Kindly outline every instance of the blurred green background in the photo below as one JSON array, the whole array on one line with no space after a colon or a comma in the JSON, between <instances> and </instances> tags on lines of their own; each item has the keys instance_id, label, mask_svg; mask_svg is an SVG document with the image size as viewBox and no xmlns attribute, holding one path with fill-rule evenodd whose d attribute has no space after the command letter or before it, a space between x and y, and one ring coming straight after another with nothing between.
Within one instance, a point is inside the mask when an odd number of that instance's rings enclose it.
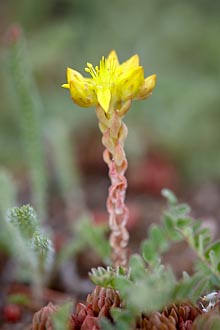
<instances>
[{"instance_id":1,"label":"blurred green background","mask_svg":"<svg viewBox=\"0 0 220 330\"><path fill-rule=\"evenodd\" d=\"M0 1L1 62L0 79L1 86L0 93L1 104L0 109L0 165L15 170L23 167L23 145L21 139L21 129L18 124L20 113L13 91L13 82L8 79L9 74L7 66L8 48L5 42L5 33L12 24L16 23L21 25L25 36L29 63L43 104L43 135L56 136L56 128L53 122L60 123L73 132L78 132L78 139L85 140L90 131L97 129L97 122L94 110L78 108L70 99L68 92L60 87L66 80L66 67L69 66L83 72L87 61L96 65L102 55L107 55L112 48L117 51L121 62L137 52L145 69L145 76L156 73L158 78L157 86L150 100L134 103L126 118L129 132L126 148L130 161L139 160L151 149L162 150L174 161L185 181L190 183L204 180L220 178L220 128L220 44L219 40L220 28L220 1L190 0L114 0L110 1L98 0L16 0Z\"/></svg>"}]
</instances>

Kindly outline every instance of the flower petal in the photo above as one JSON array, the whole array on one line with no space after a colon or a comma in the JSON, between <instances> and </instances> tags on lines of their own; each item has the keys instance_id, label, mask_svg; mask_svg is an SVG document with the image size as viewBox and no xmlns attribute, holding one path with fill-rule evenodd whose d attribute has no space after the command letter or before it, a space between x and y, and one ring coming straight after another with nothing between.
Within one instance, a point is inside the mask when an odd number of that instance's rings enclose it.
<instances>
[{"instance_id":1,"label":"flower petal","mask_svg":"<svg viewBox=\"0 0 220 330\"><path fill-rule=\"evenodd\" d=\"M97 96L98 102L107 114L107 112L108 112L111 99L111 93L109 89L110 88L99 88L97 91Z\"/></svg>"},{"instance_id":2,"label":"flower petal","mask_svg":"<svg viewBox=\"0 0 220 330\"><path fill-rule=\"evenodd\" d=\"M76 104L82 107L88 107L93 106L97 104L97 99L93 89L91 85L90 85L86 82L79 81L75 80L72 80L70 83L70 93L73 100Z\"/></svg>"},{"instance_id":3,"label":"flower petal","mask_svg":"<svg viewBox=\"0 0 220 330\"><path fill-rule=\"evenodd\" d=\"M78 79L83 79L83 77L79 72L72 69L68 67L67 70L67 80L68 84L71 80Z\"/></svg>"},{"instance_id":4,"label":"flower petal","mask_svg":"<svg viewBox=\"0 0 220 330\"><path fill-rule=\"evenodd\" d=\"M94 91L94 87L91 79L85 78L77 71L74 70L70 68L67 68L67 81L68 83L62 85L62 87L70 89L70 93L72 98L75 103L82 107L88 107L93 106L97 104L97 99L96 95Z\"/></svg>"},{"instance_id":5,"label":"flower petal","mask_svg":"<svg viewBox=\"0 0 220 330\"><path fill-rule=\"evenodd\" d=\"M139 67L133 69L122 75L122 79L119 79L117 84L118 90L118 92L122 101L126 101L126 100L134 98L140 89L144 82L144 74L143 67L139 66Z\"/></svg>"},{"instance_id":6,"label":"flower petal","mask_svg":"<svg viewBox=\"0 0 220 330\"><path fill-rule=\"evenodd\" d=\"M118 67L118 71L119 75L122 73L126 72L139 66L139 56L136 54L135 54L126 61L124 62Z\"/></svg>"},{"instance_id":7,"label":"flower petal","mask_svg":"<svg viewBox=\"0 0 220 330\"><path fill-rule=\"evenodd\" d=\"M112 50L109 54L107 58L108 62L112 62L115 63L116 68L117 67L119 66L119 62L117 54L115 51L116 50Z\"/></svg>"}]
</instances>

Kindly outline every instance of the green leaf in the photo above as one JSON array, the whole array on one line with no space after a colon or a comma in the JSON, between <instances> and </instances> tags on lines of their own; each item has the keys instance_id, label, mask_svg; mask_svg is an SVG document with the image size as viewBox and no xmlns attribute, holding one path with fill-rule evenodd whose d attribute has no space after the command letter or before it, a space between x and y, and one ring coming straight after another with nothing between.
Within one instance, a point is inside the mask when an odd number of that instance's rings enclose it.
<instances>
[{"instance_id":1,"label":"green leaf","mask_svg":"<svg viewBox=\"0 0 220 330\"><path fill-rule=\"evenodd\" d=\"M197 236L199 240L199 236L200 234L203 238L204 249L207 249L207 247L211 240L211 234L209 229L207 228L201 228L202 224L203 223L200 223L200 227L196 230L194 230L195 236L196 238ZM199 245L199 242L198 243Z\"/></svg>"},{"instance_id":2,"label":"green leaf","mask_svg":"<svg viewBox=\"0 0 220 330\"><path fill-rule=\"evenodd\" d=\"M212 289L218 287L216 288L220 288L220 278L213 274L210 274L210 282L212 285Z\"/></svg>"},{"instance_id":3,"label":"green leaf","mask_svg":"<svg viewBox=\"0 0 220 330\"><path fill-rule=\"evenodd\" d=\"M146 240L142 242L141 250L142 250L144 260L150 264L154 262L158 257L158 256L151 241L150 240Z\"/></svg>"},{"instance_id":4,"label":"green leaf","mask_svg":"<svg viewBox=\"0 0 220 330\"><path fill-rule=\"evenodd\" d=\"M203 275L202 273L196 272L198 273L194 273L191 277L187 274L187 276L183 276L183 277L180 281L176 283L176 285L175 289L173 293L173 299L178 301L182 301L189 300L194 303L198 300L198 299L209 287L210 282L209 279L209 275Z\"/></svg>"},{"instance_id":5,"label":"green leaf","mask_svg":"<svg viewBox=\"0 0 220 330\"><path fill-rule=\"evenodd\" d=\"M143 260L140 255L136 254L133 254L130 259L129 261L130 271L130 278L135 280L139 278L143 278L144 277L146 273L145 266Z\"/></svg>"},{"instance_id":6,"label":"green leaf","mask_svg":"<svg viewBox=\"0 0 220 330\"><path fill-rule=\"evenodd\" d=\"M101 317L99 321L101 329L104 330L114 330L116 329L115 326L113 326L109 319L105 318L106 317Z\"/></svg>"},{"instance_id":7,"label":"green leaf","mask_svg":"<svg viewBox=\"0 0 220 330\"><path fill-rule=\"evenodd\" d=\"M59 307L58 311L52 315L53 325L54 326L54 330L62 330L66 328L65 325L69 324L68 323L69 318L73 304L73 302L68 302Z\"/></svg>"},{"instance_id":8,"label":"green leaf","mask_svg":"<svg viewBox=\"0 0 220 330\"><path fill-rule=\"evenodd\" d=\"M220 257L220 240L218 240L214 242L209 245L206 249L205 254L206 258L209 258L209 255L211 251L213 251L216 253L214 254Z\"/></svg>"},{"instance_id":9,"label":"green leaf","mask_svg":"<svg viewBox=\"0 0 220 330\"><path fill-rule=\"evenodd\" d=\"M168 247L168 242L165 236L165 234L161 227L155 224L154 224L150 227L149 236L151 241L153 246L154 246L154 249L160 253L166 251Z\"/></svg>"},{"instance_id":10,"label":"green leaf","mask_svg":"<svg viewBox=\"0 0 220 330\"><path fill-rule=\"evenodd\" d=\"M190 283L191 283L189 279L186 282L186 280L177 283L172 295L175 302L176 301L183 301L187 298L188 300L188 295L190 290L189 289Z\"/></svg>"},{"instance_id":11,"label":"green leaf","mask_svg":"<svg viewBox=\"0 0 220 330\"><path fill-rule=\"evenodd\" d=\"M175 220L176 221L181 218L187 218L189 213L190 213L191 209L189 206L190 205L184 204L179 204L171 208L170 213L171 211L172 216Z\"/></svg>"},{"instance_id":12,"label":"green leaf","mask_svg":"<svg viewBox=\"0 0 220 330\"><path fill-rule=\"evenodd\" d=\"M219 256L217 256L214 250L210 250L209 255L209 259L211 263L211 266L214 268L212 269L218 270L220 259L219 261Z\"/></svg>"},{"instance_id":13,"label":"green leaf","mask_svg":"<svg viewBox=\"0 0 220 330\"><path fill-rule=\"evenodd\" d=\"M183 271L182 276L184 281L186 281L190 279L190 275L185 271Z\"/></svg>"},{"instance_id":14,"label":"green leaf","mask_svg":"<svg viewBox=\"0 0 220 330\"><path fill-rule=\"evenodd\" d=\"M182 240L182 236L176 229L176 223L174 218L172 218L172 215L167 212L165 212L163 221L164 227L165 232L169 239L169 240L174 241L178 241Z\"/></svg>"},{"instance_id":15,"label":"green leaf","mask_svg":"<svg viewBox=\"0 0 220 330\"><path fill-rule=\"evenodd\" d=\"M114 289L117 289L120 293L121 297L125 299L125 301L127 296L132 284L132 281L129 279L125 277L115 277L114 282Z\"/></svg>"},{"instance_id":16,"label":"green leaf","mask_svg":"<svg viewBox=\"0 0 220 330\"><path fill-rule=\"evenodd\" d=\"M134 326L135 319L134 316L129 310L117 308L112 308L111 310L111 314L114 320L115 324L114 330L126 330L131 329L132 324Z\"/></svg>"},{"instance_id":17,"label":"green leaf","mask_svg":"<svg viewBox=\"0 0 220 330\"><path fill-rule=\"evenodd\" d=\"M198 252L202 257L204 253L204 236L203 235L199 235L198 240Z\"/></svg>"},{"instance_id":18,"label":"green leaf","mask_svg":"<svg viewBox=\"0 0 220 330\"><path fill-rule=\"evenodd\" d=\"M202 278L198 281L197 282L192 289L190 293L189 297L195 304L198 299L198 297L202 296L206 291L209 285L209 279L207 277L203 277L205 278Z\"/></svg>"},{"instance_id":19,"label":"green leaf","mask_svg":"<svg viewBox=\"0 0 220 330\"><path fill-rule=\"evenodd\" d=\"M161 193L163 197L165 197L166 198L170 205L176 205L178 201L176 196L175 195L171 190L167 189L162 189Z\"/></svg>"},{"instance_id":20,"label":"green leaf","mask_svg":"<svg viewBox=\"0 0 220 330\"><path fill-rule=\"evenodd\" d=\"M181 229L192 224L192 219L190 218L179 218L176 223L177 227L180 229Z\"/></svg>"}]
</instances>

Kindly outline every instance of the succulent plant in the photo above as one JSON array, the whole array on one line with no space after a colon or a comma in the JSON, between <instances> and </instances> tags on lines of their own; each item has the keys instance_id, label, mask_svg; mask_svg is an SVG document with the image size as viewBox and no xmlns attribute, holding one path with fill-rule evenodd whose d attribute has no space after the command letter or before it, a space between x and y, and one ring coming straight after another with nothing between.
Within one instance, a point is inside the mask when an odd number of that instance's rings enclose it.
<instances>
[{"instance_id":1,"label":"succulent plant","mask_svg":"<svg viewBox=\"0 0 220 330\"><path fill-rule=\"evenodd\" d=\"M172 306L166 308L161 312L156 312L148 316L143 315L137 322L137 330L178 330L176 329L183 330L191 330L194 319L202 312L194 306L190 304L184 304L178 305L172 304Z\"/></svg>"},{"instance_id":2,"label":"succulent plant","mask_svg":"<svg viewBox=\"0 0 220 330\"><path fill-rule=\"evenodd\" d=\"M52 321L52 315L57 312L58 308L57 306L50 302L47 306L42 307L39 311L35 313L33 318L32 325L32 330L52 330L54 329Z\"/></svg>"},{"instance_id":3,"label":"succulent plant","mask_svg":"<svg viewBox=\"0 0 220 330\"><path fill-rule=\"evenodd\" d=\"M121 307L121 301L117 291L109 288L104 288L96 286L93 292L87 296L85 305L81 303L77 304L75 313L72 314L70 324L71 322L70 330L96 330L100 329L99 324L99 319L102 315L111 319L110 312L111 307Z\"/></svg>"}]
</instances>

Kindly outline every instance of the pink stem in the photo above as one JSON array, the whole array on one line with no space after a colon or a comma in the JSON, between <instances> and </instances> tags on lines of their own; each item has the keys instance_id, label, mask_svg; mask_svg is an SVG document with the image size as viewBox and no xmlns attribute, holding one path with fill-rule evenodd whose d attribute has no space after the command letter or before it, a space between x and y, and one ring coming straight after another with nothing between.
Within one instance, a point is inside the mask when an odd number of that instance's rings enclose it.
<instances>
[{"instance_id":1,"label":"pink stem","mask_svg":"<svg viewBox=\"0 0 220 330\"><path fill-rule=\"evenodd\" d=\"M125 156L121 165L117 166L109 151L105 148L103 155L104 161L108 164L109 170L109 176L111 180L111 185L109 189L109 193L107 201L107 207L109 214L109 224L111 231L110 240L110 244L112 248L112 258L114 266L127 266L127 246L129 238L129 234L126 228L128 217L128 209L125 204L125 197L127 185L127 181L124 174L127 168L127 160Z\"/></svg>"}]
</instances>

